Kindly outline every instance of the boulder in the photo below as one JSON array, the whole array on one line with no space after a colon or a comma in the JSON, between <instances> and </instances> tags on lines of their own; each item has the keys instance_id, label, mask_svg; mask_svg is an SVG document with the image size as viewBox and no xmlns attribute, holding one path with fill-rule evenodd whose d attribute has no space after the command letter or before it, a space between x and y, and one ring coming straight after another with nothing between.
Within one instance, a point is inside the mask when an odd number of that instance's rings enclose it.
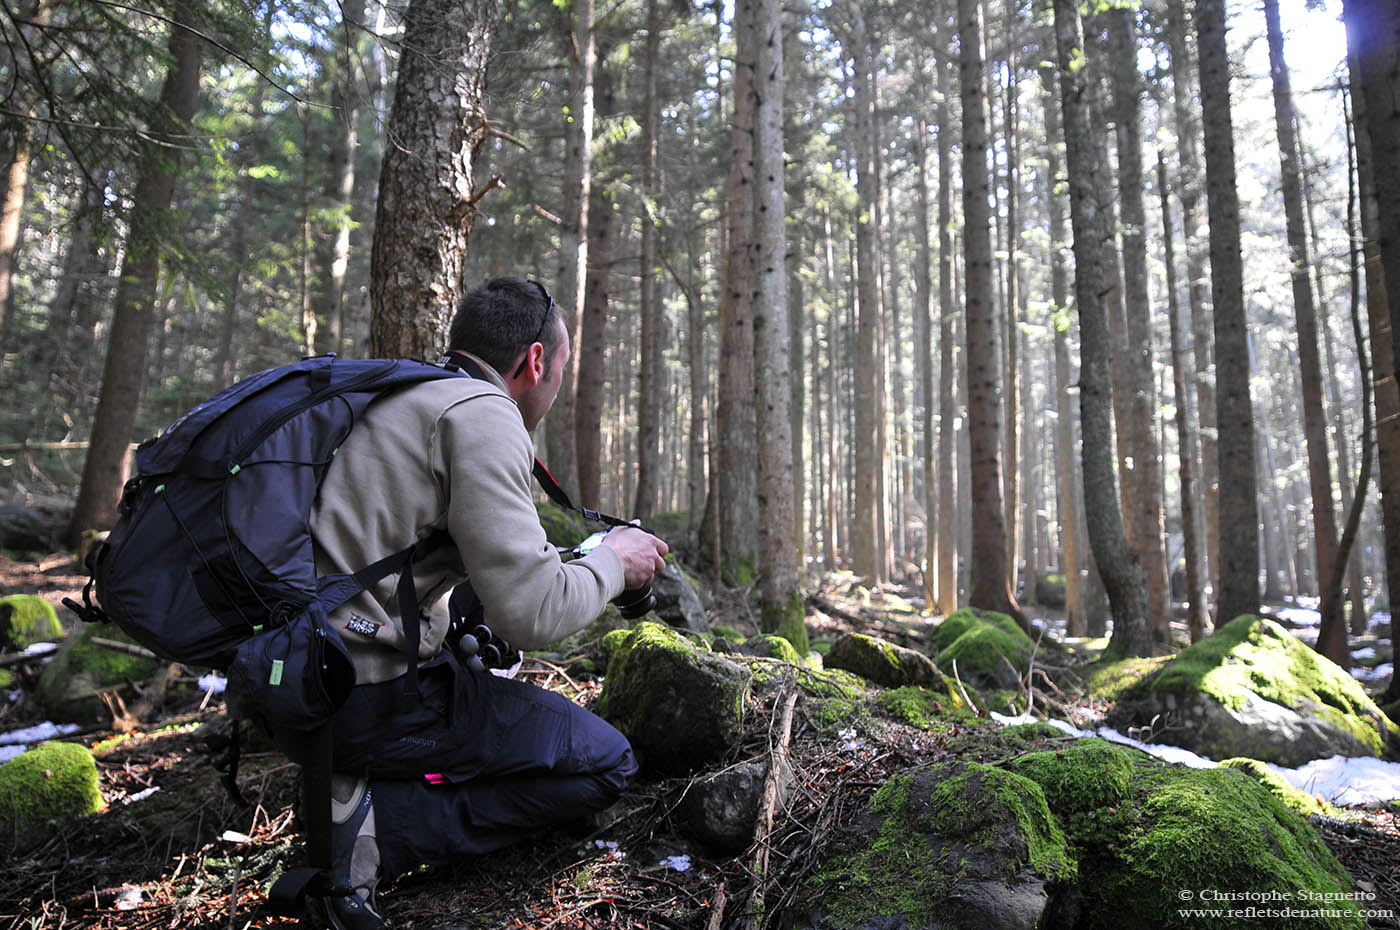
<instances>
[{"instance_id":1,"label":"boulder","mask_svg":"<svg viewBox=\"0 0 1400 930\"><path fill-rule=\"evenodd\" d=\"M1166 764L1136 749L1087 738L1056 749L1025 754L1007 762L1005 768L1039 784L1079 863L1076 929L1105 930L1204 927L1210 920L1181 911L1183 907L1277 907L1298 909L1287 921L1277 921L1260 914L1257 923L1313 930L1360 930L1364 925L1347 897L1352 881L1312 826L1247 774L1234 768L1195 769ZM1252 920L1231 926L1256 926Z\"/></svg>"},{"instance_id":2,"label":"boulder","mask_svg":"<svg viewBox=\"0 0 1400 930\"><path fill-rule=\"evenodd\" d=\"M1034 646L1029 637L1010 616L994 612L977 612L964 608L949 616L935 631L932 641L933 646L939 649L936 661L938 667L946 674L952 675L956 664L957 677L963 682L985 690L1019 689L1021 676L1026 675Z\"/></svg>"},{"instance_id":3,"label":"boulder","mask_svg":"<svg viewBox=\"0 0 1400 930\"><path fill-rule=\"evenodd\" d=\"M680 633L662 624L648 621L640 623L614 645L596 711L627 736L641 763L664 773L681 774L719 762L738 744L750 675L744 668L721 656L699 650Z\"/></svg>"},{"instance_id":4,"label":"boulder","mask_svg":"<svg viewBox=\"0 0 1400 930\"><path fill-rule=\"evenodd\" d=\"M881 788L835 851L829 854L808 886L811 924L825 930L880 930L899 927L909 930L1025 930L1054 924L1058 896L1072 882L1078 867L1037 783L1016 774L984 764L953 761L912 769L896 775Z\"/></svg>"},{"instance_id":5,"label":"boulder","mask_svg":"<svg viewBox=\"0 0 1400 930\"><path fill-rule=\"evenodd\" d=\"M674 561L668 561L663 571L654 576L652 583L652 591L657 603L652 613L655 617L664 621L671 626L693 633L700 633L709 630L709 623L705 610L693 584L680 567Z\"/></svg>"},{"instance_id":6,"label":"boulder","mask_svg":"<svg viewBox=\"0 0 1400 930\"><path fill-rule=\"evenodd\" d=\"M34 643L45 642L59 642L65 633L54 608L49 601L37 596L20 594L0 598L0 641L18 650L23 650Z\"/></svg>"},{"instance_id":7,"label":"boulder","mask_svg":"<svg viewBox=\"0 0 1400 930\"><path fill-rule=\"evenodd\" d=\"M943 677L936 666L926 655L866 634L848 633L836 640L823 661L824 667L844 669L882 686L895 687L910 685L943 687Z\"/></svg>"},{"instance_id":8,"label":"boulder","mask_svg":"<svg viewBox=\"0 0 1400 930\"><path fill-rule=\"evenodd\" d=\"M785 638L771 634L761 634L748 638L739 649L740 653L755 657L775 659L789 664L798 665L802 664L802 658L797 652L796 648ZM724 641L722 636L715 641Z\"/></svg>"},{"instance_id":9,"label":"boulder","mask_svg":"<svg viewBox=\"0 0 1400 930\"><path fill-rule=\"evenodd\" d=\"M1063 609L1066 604L1066 581L1064 575L1058 574L1037 575L1034 587L1034 596L1035 602L1041 605L1057 609Z\"/></svg>"},{"instance_id":10,"label":"boulder","mask_svg":"<svg viewBox=\"0 0 1400 930\"><path fill-rule=\"evenodd\" d=\"M87 724L101 719L105 709L95 692L144 679L157 669L156 661L94 645L91 640L96 637L131 643L131 639L113 624L82 624L81 628L67 637L39 679L38 694L48 716L53 720Z\"/></svg>"},{"instance_id":11,"label":"boulder","mask_svg":"<svg viewBox=\"0 0 1400 930\"><path fill-rule=\"evenodd\" d=\"M43 841L58 827L78 817L104 809L95 761L86 747L72 743L48 742L35 747L0 766L0 848L23 849Z\"/></svg>"},{"instance_id":12,"label":"boulder","mask_svg":"<svg viewBox=\"0 0 1400 930\"><path fill-rule=\"evenodd\" d=\"M768 767L767 763L755 761L729 767L698 779L688 787L682 806L693 834L720 855L732 855L742 852L752 844ZM784 766L778 777L778 809L784 804L791 786L792 774L790 767Z\"/></svg>"},{"instance_id":13,"label":"boulder","mask_svg":"<svg viewBox=\"0 0 1400 930\"><path fill-rule=\"evenodd\" d=\"M1400 727L1386 717L1351 675L1296 638L1274 621L1246 615L1235 619L1210 636L1185 650L1124 693L1117 714L1124 722L1146 726L1156 718L1170 727L1170 741L1213 759L1245 757L1293 768L1327 756L1395 756L1400 749Z\"/></svg>"}]
</instances>

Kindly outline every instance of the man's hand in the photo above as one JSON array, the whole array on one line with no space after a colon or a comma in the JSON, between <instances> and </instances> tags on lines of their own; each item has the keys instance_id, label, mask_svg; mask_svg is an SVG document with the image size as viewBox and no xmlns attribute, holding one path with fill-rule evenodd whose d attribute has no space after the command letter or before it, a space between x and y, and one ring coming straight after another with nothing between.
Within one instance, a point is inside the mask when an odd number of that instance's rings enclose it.
<instances>
[{"instance_id":1,"label":"man's hand","mask_svg":"<svg viewBox=\"0 0 1400 930\"><path fill-rule=\"evenodd\" d=\"M664 569L664 556L670 550L664 541L635 527L620 527L612 530L607 534L600 545L613 549L618 556L624 570L624 586L628 589L640 588L651 580L654 574Z\"/></svg>"}]
</instances>

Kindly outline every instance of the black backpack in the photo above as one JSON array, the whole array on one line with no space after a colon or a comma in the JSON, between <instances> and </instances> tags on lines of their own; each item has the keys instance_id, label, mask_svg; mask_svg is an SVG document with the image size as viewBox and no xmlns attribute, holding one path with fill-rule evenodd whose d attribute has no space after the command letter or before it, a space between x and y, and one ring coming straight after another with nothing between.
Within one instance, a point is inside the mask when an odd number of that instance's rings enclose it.
<instances>
[{"instance_id":1,"label":"black backpack","mask_svg":"<svg viewBox=\"0 0 1400 930\"><path fill-rule=\"evenodd\" d=\"M330 719L355 685L355 672L342 640L326 619L330 612L375 582L399 571L398 595L408 654L417 659L418 615L410 562L440 540L424 540L352 573L317 577L309 523L319 488L339 449L369 405L393 390L437 379L469 376L455 368L407 360L338 360L327 355L254 375L198 405L136 451L134 477L125 485L117 524L88 558L93 577L83 592L85 604L64 601L86 621L111 621L155 654L170 661L228 671L227 701L237 716L247 717L274 733L299 733L310 750L304 779L309 852L318 869L302 870L293 897L279 895L287 910L297 906L308 883L329 864ZM237 741L225 781L236 796ZM416 694L416 661L410 661L404 696ZM100 608L89 599L94 582Z\"/></svg>"}]
</instances>

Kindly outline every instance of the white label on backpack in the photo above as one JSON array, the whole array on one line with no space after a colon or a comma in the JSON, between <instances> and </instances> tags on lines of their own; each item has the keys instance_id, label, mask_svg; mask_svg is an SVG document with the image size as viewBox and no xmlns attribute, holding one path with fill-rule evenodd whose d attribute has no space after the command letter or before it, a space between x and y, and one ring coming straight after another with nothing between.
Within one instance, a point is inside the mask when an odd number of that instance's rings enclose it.
<instances>
[{"instance_id":1,"label":"white label on backpack","mask_svg":"<svg viewBox=\"0 0 1400 930\"><path fill-rule=\"evenodd\" d=\"M345 625L348 631L356 633L366 637L372 638L376 636L378 630L382 624L376 623L358 615L352 615Z\"/></svg>"}]
</instances>

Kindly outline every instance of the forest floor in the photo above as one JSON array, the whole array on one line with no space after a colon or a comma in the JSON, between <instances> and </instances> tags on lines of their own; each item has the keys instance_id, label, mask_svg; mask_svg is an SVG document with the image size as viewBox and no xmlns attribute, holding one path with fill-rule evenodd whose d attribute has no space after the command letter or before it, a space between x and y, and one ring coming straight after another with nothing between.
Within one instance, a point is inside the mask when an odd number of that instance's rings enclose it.
<instances>
[{"instance_id":1,"label":"forest floor","mask_svg":"<svg viewBox=\"0 0 1400 930\"><path fill-rule=\"evenodd\" d=\"M713 930L738 925L743 914L761 906L767 928L792 917L825 842L891 774L907 767L949 758L992 762L1011 754L992 721L937 723L930 731L882 720L877 739L823 726L805 717L799 704L789 755L796 786L769 839L770 861L762 884L755 881L753 852L718 859L688 838L677 810L691 779L644 777L604 816L450 868L426 869L381 887L381 909L398 930L638 928ZM0 930L169 930L292 926L296 922L269 914L264 891L271 878L300 857L297 769L275 752L245 752L238 777L247 805L237 805L220 784L204 725L224 717L221 703L196 692L170 700L161 716L128 732L104 727L64 737L95 747L107 810L69 825L50 841L0 869ZM1351 808L1345 821L1318 822L1325 841L1365 891L1376 895L1366 906L1400 914L1400 803L1376 809ZM815 593L824 609L809 618L816 636L827 640L847 628L874 626L917 646L927 626L908 622L909 614L880 611L880 593L855 595L848 580L828 583ZM54 600L78 594L84 581L69 557L55 556L26 563L0 558L0 593L36 593ZM549 664L530 660L521 674L587 706L596 700L601 683L563 677ZM750 714L738 760L764 756L776 711L771 703ZM710 619L752 633L751 613L731 594L717 599ZM24 701L0 705L0 732L38 723ZM1400 922L1372 921L1374 930L1400 930Z\"/></svg>"}]
</instances>

